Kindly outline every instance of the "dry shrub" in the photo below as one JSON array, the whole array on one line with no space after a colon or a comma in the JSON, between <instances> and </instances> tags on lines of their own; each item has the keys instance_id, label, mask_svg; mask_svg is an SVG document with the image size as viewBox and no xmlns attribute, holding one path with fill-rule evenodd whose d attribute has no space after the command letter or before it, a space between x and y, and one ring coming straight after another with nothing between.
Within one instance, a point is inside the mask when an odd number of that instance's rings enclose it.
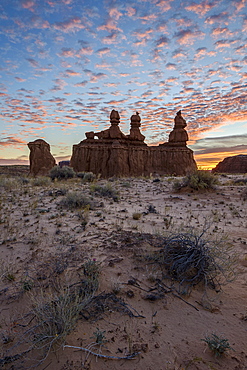
<instances>
[{"instance_id":1,"label":"dry shrub","mask_svg":"<svg viewBox=\"0 0 247 370\"><path fill-rule=\"evenodd\" d=\"M156 255L156 259L164 271L164 277L170 279L179 283L179 291L185 293L190 291L196 285L201 284L205 289L209 288L220 291L223 284L231 280L234 276L233 265L234 267L234 259L231 255L232 246L228 244L226 238L223 236L214 239L207 237L205 228L200 234L192 229L190 231L178 233L172 233L163 239L159 253Z\"/></svg>"},{"instance_id":2,"label":"dry shrub","mask_svg":"<svg viewBox=\"0 0 247 370\"><path fill-rule=\"evenodd\" d=\"M17 327L23 327L25 331L19 334L12 346L7 350L6 355L0 358L0 367L15 362L17 367L22 363L25 366L19 368L35 368L45 360L51 351L56 351L63 345L66 337L75 327L82 311L86 310L98 288L98 282L100 271L100 267L97 262L88 260L84 263L83 268L84 273L80 277L80 279L73 283L64 285L59 279L55 285L50 285L50 289L46 292L43 290L29 293L33 307L29 313L19 320ZM17 352L20 347L22 352Z\"/></svg>"},{"instance_id":3,"label":"dry shrub","mask_svg":"<svg viewBox=\"0 0 247 370\"><path fill-rule=\"evenodd\" d=\"M115 202L119 201L119 194L117 190L112 187L110 183L108 183L104 186L98 185L95 184L91 186L91 193L93 193L99 196L105 197L108 198L112 198Z\"/></svg>"},{"instance_id":4,"label":"dry shrub","mask_svg":"<svg viewBox=\"0 0 247 370\"><path fill-rule=\"evenodd\" d=\"M76 177L76 173L74 172L73 168L69 167L70 166L65 166L61 168L62 167L56 166L52 168L49 175L50 176L52 180L58 179L59 180L67 179Z\"/></svg>"},{"instance_id":5,"label":"dry shrub","mask_svg":"<svg viewBox=\"0 0 247 370\"><path fill-rule=\"evenodd\" d=\"M90 209L94 209L94 202L87 197L81 192L77 192L73 191L74 192L69 192L60 202L59 204L63 207L73 210L74 209L86 209L84 208Z\"/></svg>"},{"instance_id":6,"label":"dry shrub","mask_svg":"<svg viewBox=\"0 0 247 370\"><path fill-rule=\"evenodd\" d=\"M182 189L182 188L186 188L197 191L202 190L206 191L209 190L214 190L217 183L217 177L214 176L211 172L203 170L198 170L188 175L184 178L183 178L181 182L177 181L175 181L173 186L174 190L178 191Z\"/></svg>"}]
</instances>

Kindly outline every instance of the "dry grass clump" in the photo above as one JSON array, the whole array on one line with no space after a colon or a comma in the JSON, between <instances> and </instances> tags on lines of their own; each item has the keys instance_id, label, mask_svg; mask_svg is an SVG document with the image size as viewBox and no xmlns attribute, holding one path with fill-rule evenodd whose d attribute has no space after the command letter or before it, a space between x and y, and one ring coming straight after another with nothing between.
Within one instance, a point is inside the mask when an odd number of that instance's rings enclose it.
<instances>
[{"instance_id":1,"label":"dry grass clump","mask_svg":"<svg viewBox=\"0 0 247 370\"><path fill-rule=\"evenodd\" d=\"M209 288L220 291L223 284L231 280L234 276L233 267L234 260L231 257L231 247L223 236L221 239L214 239L206 237L206 229L199 233L192 229L189 232L173 233L163 239L159 253L155 256L163 271L163 277L179 282L179 290L185 293L190 291L196 285L201 284L205 289Z\"/></svg>"},{"instance_id":2,"label":"dry grass clump","mask_svg":"<svg viewBox=\"0 0 247 370\"><path fill-rule=\"evenodd\" d=\"M217 177L216 177L208 171L202 170L198 170L191 174L189 174L183 178L181 182L177 181L175 181L173 186L174 190L178 191L184 188L188 188L189 189L198 191L201 190L214 190L217 183Z\"/></svg>"},{"instance_id":3,"label":"dry grass clump","mask_svg":"<svg viewBox=\"0 0 247 370\"><path fill-rule=\"evenodd\" d=\"M34 178L30 180L30 182L32 186L43 186L45 187L50 185L51 183L51 178L46 176L40 176L35 178Z\"/></svg>"},{"instance_id":4,"label":"dry grass clump","mask_svg":"<svg viewBox=\"0 0 247 370\"><path fill-rule=\"evenodd\" d=\"M64 286L60 279L55 284L51 284L49 290L42 290L29 293L31 298L32 306L31 311L20 320L20 326L26 329L16 338L12 346L7 350L7 354L0 359L0 367L17 361L25 358L25 362L26 368L36 367L46 359L50 352L58 350L64 343L66 337L75 327L80 317L82 311L86 310L98 288L99 283L100 267L96 261L87 260L83 266L83 273L76 282L71 281L71 283ZM29 321L22 325L22 320ZM16 353L20 347L22 352ZM28 358L25 357L29 353Z\"/></svg>"},{"instance_id":5,"label":"dry grass clump","mask_svg":"<svg viewBox=\"0 0 247 370\"><path fill-rule=\"evenodd\" d=\"M0 189L2 189L6 191L11 190L18 188L20 184L17 178L11 177L7 177L4 175L0 175Z\"/></svg>"}]
</instances>

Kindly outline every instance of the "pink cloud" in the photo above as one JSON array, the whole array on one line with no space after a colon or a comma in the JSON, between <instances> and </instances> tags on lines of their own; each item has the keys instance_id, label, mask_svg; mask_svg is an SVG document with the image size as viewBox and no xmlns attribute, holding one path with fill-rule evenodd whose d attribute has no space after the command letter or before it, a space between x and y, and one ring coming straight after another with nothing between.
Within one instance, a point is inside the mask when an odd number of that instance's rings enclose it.
<instances>
[{"instance_id":1,"label":"pink cloud","mask_svg":"<svg viewBox=\"0 0 247 370\"><path fill-rule=\"evenodd\" d=\"M27 142L23 140L12 136L8 136L8 137L2 139L2 141L0 141L0 146L13 146L27 144Z\"/></svg>"},{"instance_id":2,"label":"pink cloud","mask_svg":"<svg viewBox=\"0 0 247 370\"><path fill-rule=\"evenodd\" d=\"M110 32L115 31L122 32L122 31L117 25L117 21L119 17L115 18L111 18L111 17L107 19L105 23L100 26L97 27L97 30L102 31L106 31ZM121 14L123 13L118 13ZM117 12L116 14L118 14Z\"/></svg>"},{"instance_id":3,"label":"pink cloud","mask_svg":"<svg viewBox=\"0 0 247 370\"><path fill-rule=\"evenodd\" d=\"M202 16L203 16L209 11L216 6L219 2L217 1L212 1L206 0L199 3L192 2L190 5L185 6L185 9L189 11L195 12L197 15Z\"/></svg>"},{"instance_id":4,"label":"pink cloud","mask_svg":"<svg viewBox=\"0 0 247 370\"><path fill-rule=\"evenodd\" d=\"M171 9L171 3L174 1L172 0L158 0L158 2L156 2L156 5L159 7L161 12L166 12Z\"/></svg>"},{"instance_id":5,"label":"pink cloud","mask_svg":"<svg viewBox=\"0 0 247 370\"><path fill-rule=\"evenodd\" d=\"M109 87L116 87L121 83L105 83L104 86Z\"/></svg>"},{"instance_id":6,"label":"pink cloud","mask_svg":"<svg viewBox=\"0 0 247 370\"><path fill-rule=\"evenodd\" d=\"M217 36L225 34L225 36L230 36L231 32L229 31L228 27L216 27L218 28L214 28L212 31L212 36L219 37Z\"/></svg>"},{"instance_id":7,"label":"pink cloud","mask_svg":"<svg viewBox=\"0 0 247 370\"><path fill-rule=\"evenodd\" d=\"M75 53L75 50L71 48L64 48L60 49L63 51L60 53L60 56L69 57L74 57Z\"/></svg>"},{"instance_id":8,"label":"pink cloud","mask_svg":"<svg viewBox=\"0 0 247 370\"><path fill-rule=\"evenodd\" d=\"M210 24L221 23L228 24L229 22L229 14L226 12L221 12L223 13L216 14L211 16L207 18L206 17L205 23Z\"/></svg>"},{"instance_id":9,"label":"pink cloud","mask_svg":"<svg viewBox=\"0 0 247 370\"><path fill-rule=\"evenodd\" d=\"M66 75L73 76L79 76L82 74L78 72L76 72L73 70L68 69L66 70L65 71Z\"/></svg>"},{"instance_id":10,"label":"pink cloud","mask_svg":"<svg viewBox=\"0 0 247 370\"><path fill-rule=\"evenodd\" d=\"M103 78L107 77L107 75L103 73L92 73L91 78L90 76L90 81L91 83L95 83L98 82L99 79L103 79Z\"/></svg>"},{"instance_id":11,"label":"pink cloud","mask_svg":"<svg viewBox=\"0 0 247 370\"><path fill-rule=\"evenodd\" d=\"M109 11L109 16L114 19L117 20L123 15L117 8L111 8Z\"/></svg>"},{"instance_id":12,"label":"pink cloud","mask_svg":"<svg viewBox=\"0 0 247 370\"><path fill-rule=\"evenodd\" d=\"M37 68L39 65L37 61L32 58L26 58L27 61L35 68Z\"/></svg>"},{"instance_id":13,"label":"pink cloud","mask_svg":"<svg viewBox=\"0 0 247 370\"><path fill-rule=\"evenodd\" d=\"M55 86L50 90L53 91L59 91L63 89L67 84L64 80L60 79L56 79L54 80L55 82Z\"/></svg>"},{"instance_id":14,"label":"pink cloud","mask_svg":"<svg viewBox=\"0 0 247 370\"><path fill-rule=\"evenodd\" d=\"M145 29L138 29L134 31L133 31L132 35L137 38L142 38L140 39L144 38L149 39L151 38L151 34L154 32L152 28L149 28Z\"/></svg>"},{"instance_id":15,"label":"pink cloud","mask_svg":"<svg viewBox=\"0 0 247 370\"><path fill-rule=\"evenodd\" d=\"M25 9L27 9L33 12L34 10L35 5L36 5L35 1L31 0L22 0L21 2L21 6Z\"/></svg>"},{"instance_id":16,"label":"pink cloud","mask_svg":"<svg viewBox=\"0 0 247 370\"><path fill-rule=\"evenodd\" d=\"M74 84L74 86L78 87L82 87L87 86L85 85L89 82L85 80L86 81L77 82L79 83Z\"/></svg>"},{"instance_id":17,"label":"pink cloud","mask_svg":"<svg viewBox=\"0 0 247 370\"><path fill-rule=\"evenodd\" d=\"M215 56L217 52L211 51L208 52L206 47L202 47L197 49L196 50L194 57L194 58L198 60L198 59L208 56Z\"/></svg>"},{"instance_id":18,"label":"pink cloud","mask_svg":"<svg viewBox=\"0 0 247 370\"><path fill-rule=\"evenodd\" d=\"M187 55L183 49L179 48L177 49L176 49L173 51L172 56L174 58L186 58L187 56Z\"/></svg>"},{"instance_id":19,"label":"pink cloud","mask_svg":"<svg viewBox=\"0 0 247 370\"><path fill-rule=\"evenodd\" d=\"M155 21L157 19L158 15L154 14L150 14L148 15L140 16L139 18L144 24Z\"/></svg>"},{"instance_id":20,"label":"pink cloud","mask_svg":"<svg viewBox=\"0 0 247 370\"><path fill-rule=\"evenodd\" d=\"M75 17L63 22L57 22L53 24L54 29L59 30L65 32L74 32L85 28L85 19L83 19L83 24L81 18L77 17ZM86 23L88 23L87 21Z\"/></svg>"},{"instance_id":21,"label":"pink cloud","mask_svg":"<svg viewBox=\"0 0 247 370\"><path fill-rule=\"evenodd\" d=\"M118 41L119 32L115 31L112 31L111 33L103 38L102 41L105 44L116 44Z\"/></svg>"},{"instance_id":22,"label":"pink cloud","mask_svg":"<svg viewBox=\"0 0 247 370\"><path fill-rule=\"evenodd\" d=\"M97 54L101 57L106 54L110 52L111 50L111 49L107 47L103 47L105 48L102 48L96 51Z\"/></svg>"},{"instance_id":23,"label":"pink cloud","mask_svg":"<svg viewBox=\"0 0 247 370\"><path fill-rule=\"evenodd\" d=\"M167 63L166 66L167 69L170 70L176 70L177 66L176 64L172 63Z\"/></svg>"},{"instance_id":24,"label":"pink cloud","mask_svg":"<svg viewBox=\"0 0 247 370\"><path fill-rule=\"evenodd\" d=\"M201 39L206 35L202 32L198 30L185 29L187 30L182 30L177 32L175 35L179 44L184 45L189 45L193 44L196 40Z\"/></svg>"},{"instance_id":25,"label":"pink cloud","mask_svg":"<svg viewBox=\"0 0 247 370\"><path fill-rule=\"evenodd\" d=\"M219 41L215 42L216 49L221 48L230 48L231 46L231 42L230 42L227 40L217 40Z\"/></svg>"},{"instance_id":26,"label":"pink cloud","mask_svg":"<svg viewBox=\"0 0 247 370\"><path fill-rule=\"evenodd\" d=\"M246 0L235 0L233 3L233 4L236 8L236 12L242 11L240 10L243 8L244 8L247 2Z\"/></svg>"},{"instance_id":27,"label":"pink cloud","mask_svg":"<svg viewBox=\"0 0 247 370\"><path fill-rule=\"evenodd\" d=\"M136 15L136 9L132 7L128 6L130 7L127 7L126 12L127 10L127 16L130 17L134 17L132 16Z\"/></svg>"},{"instance_id":28,"label":"pink cloud","mask_svg":"<svg viewBox=\"0 0 247 370\"><path fill-rule=\"evenodd\" d=\"M247 17L245 17L243 21L243 31L247 31Z\"/></svg>"},{"instance_id":29,"label":"pink cloud","mask_svg":"<svg viewBox=\"0 0 247 370\"><path fill-rule=\"evenodd\" d=\"M80 48L76 54L76 56L85 55L92 55L94 51L90 46L86 46L88 47L82 47L81 50Z\"/></svg>"},{"instance_id":30,"label":"pink cloud","mask_svg":"<svg viewBox=\"0 0 247 370\"><path fill-rule=\"evenodd\" d=\"M168 45L169 43L169 39L165 36L161 36L156 42L156 46L159 47L163 47Z\"/></svg>"}]
</instances>

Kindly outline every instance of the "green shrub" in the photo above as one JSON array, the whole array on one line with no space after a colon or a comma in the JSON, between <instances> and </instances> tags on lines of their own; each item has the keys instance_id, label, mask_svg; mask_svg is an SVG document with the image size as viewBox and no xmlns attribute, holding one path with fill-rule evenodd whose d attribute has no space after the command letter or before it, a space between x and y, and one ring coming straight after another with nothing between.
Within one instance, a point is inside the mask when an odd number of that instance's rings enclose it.
<instances>
[{"instance_id":1,"label":"green shrub","mask_svg":"<svg viewBox=\"0 0 247 370\"><path fill-rule=\"evenodd\" d=\"M92 182L94 181L96 177L95 174L94 174L91 172L79 172L76 174L78 178L81 178L83 182Z\"/></svg>"},{"instance_id":2,"label":"green shrub","mask_svg":"<svg viewBox=\"0 0 247 370\"><path fill-rule=\"evenodd\" d=\"M95 193L97 195L109 198L111 198L115 201L117 202L119 199L119 194L117 190L113 188L112 187L110 183L107 183L105 186L97 185L96 184L91 186L91 193Z\"/></svg>"},{"instance_id":3,"label":"green shrub","mask_svg":"<svg viewBox=\"0 0 247 370\"><path fill-rule=\"evenodd\" d=\"M219 357L223 355L228 349L232 349L229 343L228 339L226 339L215 334L210 335L212 336L207 336L203 339L201 340L207 343L210 350L212 350L216 357Z\"/></svg>"},{"instance_id":4,"label":"green shrub","mask_svg":"<svg viewBox=\"0 0 247 370\"><path fill-rule=\"evenodd\" d=\"M177 181L175 181L173 186L175 191L176 190L180 190L183 188L189 188L193 190L210 190L215 189L215 185L217 184L217 177L216 177L208 171L202 170L198 170L191 174L188 174L181 182Z\"/></svg>"},{"instance_id":5,"label":"green shrub","mask_svg":"<svg viewBox=\"0 0 247 370\"><path fill-rule=\"evenodd\" d=\"M52 168L49 175L50 176L52 180L57 179L59 180L73 178L77 175L76 174L72 168L68 166L61 167L57 166L56 166Z\"/></svg>"},{"instance_id":6,"label":"green shrub","mask_svg":"<svg viewBox=\"0 0 247 370\"><path fill-rule=\"evenodd\" d=\"M86 197L84 194L77 192L73 191L75 192L70 192L61 200L59 204L63 207L73 210L74 209L78 209L82 208L93 209L94 207L94 205L93 201Z\"/></svg>"}]
</instances>

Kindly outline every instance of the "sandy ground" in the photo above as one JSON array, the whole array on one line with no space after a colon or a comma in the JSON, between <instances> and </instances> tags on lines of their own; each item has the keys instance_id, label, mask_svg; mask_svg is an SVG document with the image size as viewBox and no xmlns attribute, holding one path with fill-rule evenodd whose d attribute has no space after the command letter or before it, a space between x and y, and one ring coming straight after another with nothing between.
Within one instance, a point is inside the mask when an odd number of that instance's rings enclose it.
<instances>
[{"instance_id":1,"label":"sandy ground","mask_svg":"<svg viewBox=\"0 0 247 370\"><path fill-rule=\"evenodd\" d=\"M166 177L159 179L116 179L108 183L114 189L119 192L119 201L89 193L92 184L75 179L36 186L33 182L17 184L15 180L0 184L1 207L0 240L0 285L1 317L0 327L1 361L8 357L16 360L2 366L7 369L26 369L31 368L59 370L66 369L103 369L144 370L211 369L240 370L247 369L247 304L246 298L247 276L247 202L241 195L247 185L234 184L234 180L247 177L243 175L235 176L219 176L219 184L213 192L196 192L186 191L175 193L173 189L174 178ZM206 294L203 286L195 286L189 294L179 294L178 285L169 279L163 279L162 270L152 257L160 248L165 237L171 233L190 232L191 228L198 233L206 225L210 225L205 239L218 239L223 248L231 245L233 250L224 252L234 260L234 279L223 286L220 293L208 288ZM28 352L25 356L18 356L32 345L31 340L35 340L34 335L25 334L34 327L36 318L32 311L35 304L44 302L46 295L53 296L76 283L83 275L85 261L93 261L100 266L99 287L94 297L102 297L86 308L59 348L55 352L51 350L45 359L42 348ZM70 210L59 204L64 197L73 190L93 199L94 210ZM202 339L214 333L228 340L231 347L222 357L216 357ZM62 345L80 347L105 356L125 357L134 353L133 359L118 359L102 358L83 350ZM101 333L101 344L96 344L96 333ZM97 185L106 186L107 180L97 180ZM42 363L37 362L43 357Z\"/></svg>"}]
</instances>

